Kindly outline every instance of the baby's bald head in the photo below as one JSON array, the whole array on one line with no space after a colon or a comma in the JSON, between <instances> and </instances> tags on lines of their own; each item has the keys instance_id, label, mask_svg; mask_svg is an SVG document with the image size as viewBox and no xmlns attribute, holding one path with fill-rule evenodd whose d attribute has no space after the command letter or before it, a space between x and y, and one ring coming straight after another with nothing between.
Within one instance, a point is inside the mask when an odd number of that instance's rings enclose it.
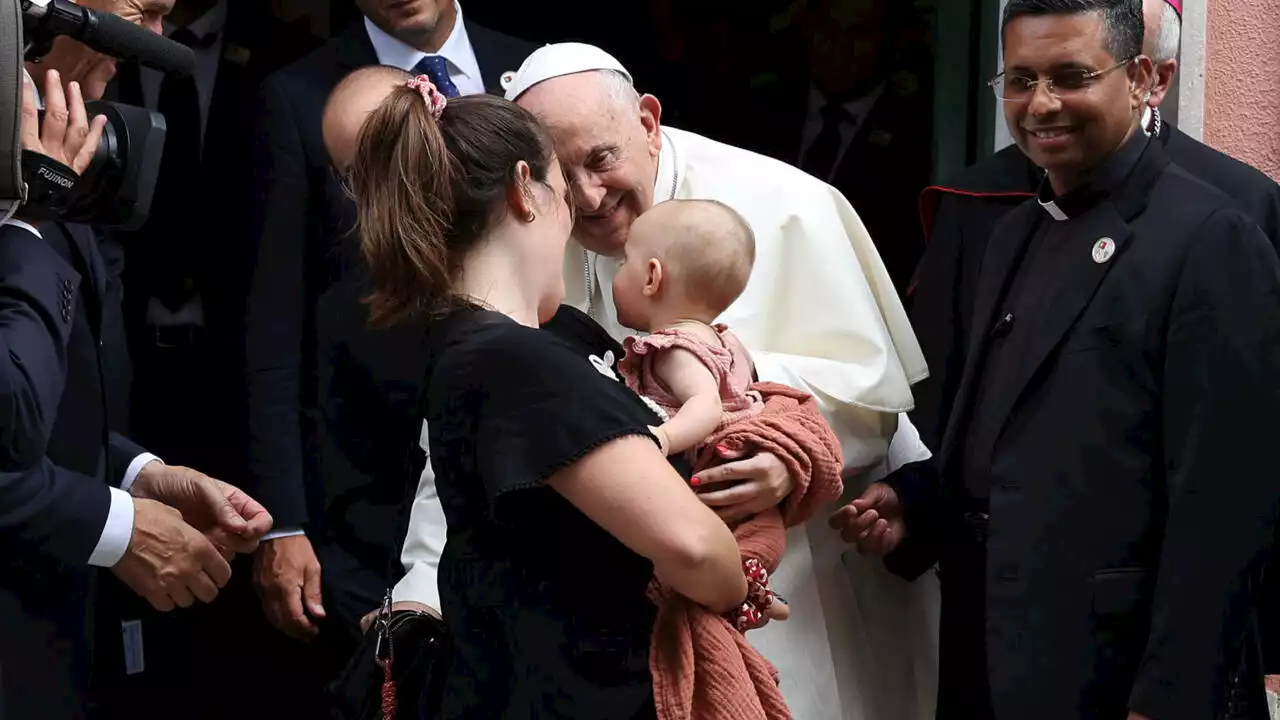
<instances>
[{"instance_id":1,"label":"baby's bald head","mask_svg":"<svg viewBox=\"0 0 1280 720\"><path fill-rule=\"evenodd\" d=\"M749 279L755 259L755 241L753 232L743 217L729 206L715 200L673 200L657 204L638 218L631 228L628 244L641 240L647 254L661 259L672 282L688 300L697 302L716 315L727 309L743 292Z\"/></svg>"},{"instance_id":2,"label":"baby's bald head","mask_svg":"<svg viewBox=\"0 0 1280 720\"><path fill-rule=\"evenodd\" d=\"M322 133L325 146L334 167L343 172L349 167L355 153L360 130L367 116L378 107L396 86L402 85L411 78L410 74L398 68L387 66L369 66L352 72L342 79L329 95L322 119Z\"/></svg>"}]
</instances>

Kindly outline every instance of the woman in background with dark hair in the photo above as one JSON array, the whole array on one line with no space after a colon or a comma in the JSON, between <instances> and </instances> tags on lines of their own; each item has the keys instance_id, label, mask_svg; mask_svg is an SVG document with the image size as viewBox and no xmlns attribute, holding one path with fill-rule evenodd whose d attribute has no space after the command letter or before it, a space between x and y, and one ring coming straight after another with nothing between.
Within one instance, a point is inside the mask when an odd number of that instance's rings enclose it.
<instances>
[{"instance_id":1,"label":"woman in background with dark hair","mask_svg":"<svg viewBox=\"0 0 1280 720\"><path fill-rule=\"evenodd\" d=\"M545 135L533 116L512 103L482 94L447 101L421 76L393 92L365 123L351 177L361 243L377 289L369 299L374 323L389 324L420 313L432 314L431 357L426 393L430 457L449 527L439 573L442 610L457 646L442 713L444 718L653 718L654 706L648 655L655 611L645 592L652 577L718 612L740 606L748 592L738 549L729 530L665 460L648 428L660 420L638 397L538 324L551 318L563 300L562 257L572 223L565 181Z\"/></svg>"}]
</instances>

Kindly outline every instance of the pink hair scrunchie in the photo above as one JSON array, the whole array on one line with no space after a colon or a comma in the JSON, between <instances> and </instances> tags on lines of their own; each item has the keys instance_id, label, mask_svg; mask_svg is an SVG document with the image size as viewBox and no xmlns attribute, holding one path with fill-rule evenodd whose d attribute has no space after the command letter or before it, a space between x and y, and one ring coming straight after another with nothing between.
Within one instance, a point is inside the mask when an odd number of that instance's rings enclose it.
<instances>
[{"instance_id":1,"label":"pink hair scrunchie","mask_svg":"<svg viewBox=\"0 0 1280 720\"><path fill-rule=\"evenodd\" d=\"M406 87L413 89L419 92L433 117L439 119L447 103L447 97L437 89L427 75L419 75L410 79L405 83Z\"/></svg>"}]
</instances>

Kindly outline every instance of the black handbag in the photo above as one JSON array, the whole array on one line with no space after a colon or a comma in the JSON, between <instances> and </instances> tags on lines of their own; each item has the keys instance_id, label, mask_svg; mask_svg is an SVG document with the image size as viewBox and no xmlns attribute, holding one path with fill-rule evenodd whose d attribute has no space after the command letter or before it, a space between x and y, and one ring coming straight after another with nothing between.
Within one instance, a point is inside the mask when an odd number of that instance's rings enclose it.
<instances>
[{"instance_id":1,"label":"black handbag","mask_svg":"<svg viewBox=\"0 0 1280 720\"><path fill-rule=\"evenodd\" d=\"M443 621L425 612L409 610L391 611L391 591L389 589L378 615L343 671L328 687L332 711L343 720L412 720L435 717L439 712L452 654L451 638Z\"/></svg>"},{"instance_id":2,"label":"black handbag","mask_svg":"<svg viewBox=\"0 0 1280 720\"><path fill-rule=\"evenodd\" d=\"M452 640L445 622L428 613L411 610L392 611L392 587L400 572L400 547L396 546L388 563L388 588L378 615L362 638L356 651L342 671L326 688L331 714L334 720L414 720L438 717L453 653ZM418 443L412 441L406 453L405 468L410 477L402 507L400 538L407 536L410 515L420 476L414 458ZM426 381L419 399L417 417L425 417Z\"/></svg>"}]
</instances>

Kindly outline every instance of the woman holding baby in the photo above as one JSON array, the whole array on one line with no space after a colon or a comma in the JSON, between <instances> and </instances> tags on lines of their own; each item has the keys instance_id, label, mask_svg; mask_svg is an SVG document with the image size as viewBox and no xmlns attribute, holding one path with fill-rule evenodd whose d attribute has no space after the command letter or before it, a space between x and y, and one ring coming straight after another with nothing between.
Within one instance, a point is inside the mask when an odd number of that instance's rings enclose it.
<instances>
[{"instance_id":1,"label":"woman holding baby","mask_svg":"<svg viewBox=\"0 0 1280 720\"><path fill-rule=\"evenodd\" d=\"M358 232L376 289L369 299L373 322L386 325L421 313L433 317L425 402L432 464L449 531L439 573L442 609L456 649L441 716L447 718L667 718L692 688L667 647L680 632L695 646L711 632L735 635L783 613L767 587L767 572L730 528L693 493L689 471L701 441L743 417L762 416L760 393L748 397L749 359L723 327L712 326L715 308L655 302L666 266L639 255L627 307L671 343L646 346L653 357L646 381L668 385L663 408L642 398L563 338L538 327L563 310L562 256L573 223L565 181L543 129L529 113L509 102L482 94L447 100L422 76L395 90L366 121L349 181L358 206ZM744 685L735 685L721 708L693 712L692 717L739 717L733 705L765 706L765 718L789 717L768 672L754 672ZM707 223L729 220L726 234L739 229L719 209L701 209L692 220ZM769 668L745 642L736 641L746 668ZM751 538L766 537L782 521L763 519ZM655 243L669 245L677 238L656 232ZM743 401L751 412L733 414Z\"/></svg>"}]
</instances>

